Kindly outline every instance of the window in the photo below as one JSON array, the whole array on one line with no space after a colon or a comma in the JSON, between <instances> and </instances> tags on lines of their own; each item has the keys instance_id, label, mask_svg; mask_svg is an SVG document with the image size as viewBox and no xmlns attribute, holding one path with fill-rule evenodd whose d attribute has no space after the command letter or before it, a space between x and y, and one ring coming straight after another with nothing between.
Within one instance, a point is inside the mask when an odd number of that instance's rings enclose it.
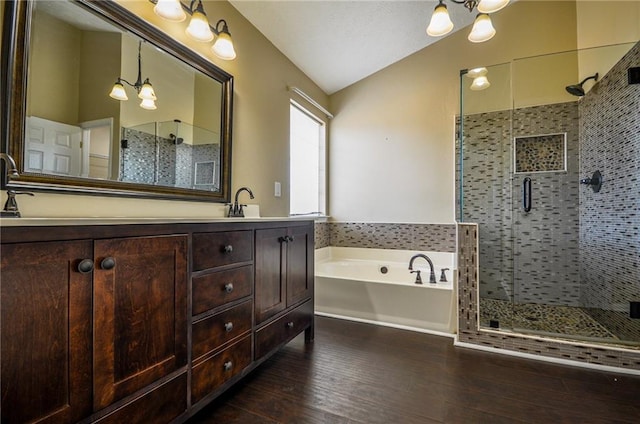
<instances>
[{"instance_id":1,"label":"window","mask_svg":"<svg viewBox=\"0 0 640 424\"><path fill-rule=\"evenodd\" d=\"M326 199L325 132L325 123L292 101L290 107L290 215L317 214L326 214Z\"/></svg>"}]
</instances>

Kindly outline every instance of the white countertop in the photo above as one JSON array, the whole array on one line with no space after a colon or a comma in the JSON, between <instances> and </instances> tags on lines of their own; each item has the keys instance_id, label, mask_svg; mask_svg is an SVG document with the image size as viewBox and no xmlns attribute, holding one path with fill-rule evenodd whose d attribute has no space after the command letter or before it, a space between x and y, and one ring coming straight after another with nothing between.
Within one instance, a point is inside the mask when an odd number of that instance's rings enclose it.
<instances>
[{"instance_id":1,"label":"white countertop","mask_svg":"<svg viewBox=\"0 0 640 424\"><path fill-rule=\"evenodd\" d=\"M313 217L255 217L237 218L215 217L155 217L151 218L139 217L75 217L63 218L59 217L51 218L40 217L36 218L30 217L24 218L0 218L0 226L8 227L15 226L55 226L88 225L115 225L138 224L156 224L179 223L220 223L253 222L292 221L313 220Z\"/></svg>"}]
</instances>

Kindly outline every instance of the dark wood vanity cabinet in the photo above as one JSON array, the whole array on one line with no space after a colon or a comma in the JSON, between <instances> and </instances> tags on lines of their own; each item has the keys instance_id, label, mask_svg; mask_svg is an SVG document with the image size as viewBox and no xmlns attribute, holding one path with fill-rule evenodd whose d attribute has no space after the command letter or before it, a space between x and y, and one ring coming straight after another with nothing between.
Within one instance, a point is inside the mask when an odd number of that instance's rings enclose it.
<instances>
[{"instance_id":1,"label":"dark wood vanity cabinet","mask_svg":"<svg viewBox=\"0 0 640 424\"><path fill-rule=\"evenodd\" d=\"M2 424L35 422L70 423L156 423L183 422L266 359L282 345L304 330L308 341L313 337L313 221L267 222L233 222L68 226L54 227L28 226L1 226L0 276L1 350L1 420ZM275 309L270 307L278 297L282 303Z\"/></svg>"},{"instance_id":2,"label":"dark wood vanity cabinet","mask_svg":"<svg viewBox=\"0 0 640 424\"><path fill-rule=\"evenodd\" d=\"M255 359L259 358L300 333L300 329L306 329L306 339L313 339L313 304L305 306L300 304L313 298L314 260L313 225L301 226L256 230L256 253L255 312L257 328ZM267 324L275 319L273 323Z\"/></svg>"},{"instance_id":3,"label":"dark wood vanity cabinet","mask_svg":"<svg viewBox=\"0 0 640 424\"><path fill-rule=\"evenodd\" d=\"M94 410L100 410L185 366L187 361L187 236L183 235L108 239L94 241L95 267L94 271L93 310L93 364Z\"/></svg>"},{"instance_id":4,"label":"dark wood vanity cabinet","mask_svg":"<svg viewBox=\"0 0 640 424\"><path fill-rule=\"evenodd\" d=\"M90 342L92 337L91 313L92 295L92 275L79 273L77 269L80 260L92 258L92 245L90 241L68 241L64 242L26 243L2 245L0 274L1 372L1 423L52 422L72 423L92 413L92 351Z\"/></svg>"}]
</instances>

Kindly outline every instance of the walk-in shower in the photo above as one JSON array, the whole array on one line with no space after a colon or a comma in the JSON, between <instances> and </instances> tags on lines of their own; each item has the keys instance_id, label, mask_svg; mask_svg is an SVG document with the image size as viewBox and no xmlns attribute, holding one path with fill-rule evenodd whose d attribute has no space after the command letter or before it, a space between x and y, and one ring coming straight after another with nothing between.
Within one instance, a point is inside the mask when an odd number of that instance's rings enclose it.
<instances>
[{"instance_id":1,"label":"walk-in shower","mask_svg":"<svg viewBox=\"0 0 640 424\"><path fill-rule=\"evenodd\" d=\"M487 67L488 90L470 90L470 79L461 74L461 110L458 122L457 164L458 220L479 223L479 267L480 321L483 328L509 332L610 344L640 350L640 188L640 85L628 84L627 69L640 66L640 42L521 59Z\"/></svg>"}]
</instances>

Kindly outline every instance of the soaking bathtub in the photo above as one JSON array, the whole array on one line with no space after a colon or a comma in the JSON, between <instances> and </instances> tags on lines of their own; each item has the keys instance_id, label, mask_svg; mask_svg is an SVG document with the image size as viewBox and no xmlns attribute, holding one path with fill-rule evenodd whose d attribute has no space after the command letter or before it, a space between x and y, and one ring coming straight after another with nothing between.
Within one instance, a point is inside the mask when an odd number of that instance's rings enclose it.
<instances>
[{"instance_id":1,"label":"soaking bathtub","mask_svg":"<svg viewBox=\"0 0 640 424\"><path fill-rule=\"evenodd\" d=\"M325 247L315 251L315 311L317 315L339 318L454 337L457 327L455 255L452 253L338 247ZM420 257L414 261L414 269L421 269L422 285L415 284L416 274L409 273L408 266L410 258L417 253L424 253L434 262L437 284L429 284L429 264ZM445 272L448 282L440 282L441 271L444 267L450 269Z\"/></svg>"}]
</instances>

